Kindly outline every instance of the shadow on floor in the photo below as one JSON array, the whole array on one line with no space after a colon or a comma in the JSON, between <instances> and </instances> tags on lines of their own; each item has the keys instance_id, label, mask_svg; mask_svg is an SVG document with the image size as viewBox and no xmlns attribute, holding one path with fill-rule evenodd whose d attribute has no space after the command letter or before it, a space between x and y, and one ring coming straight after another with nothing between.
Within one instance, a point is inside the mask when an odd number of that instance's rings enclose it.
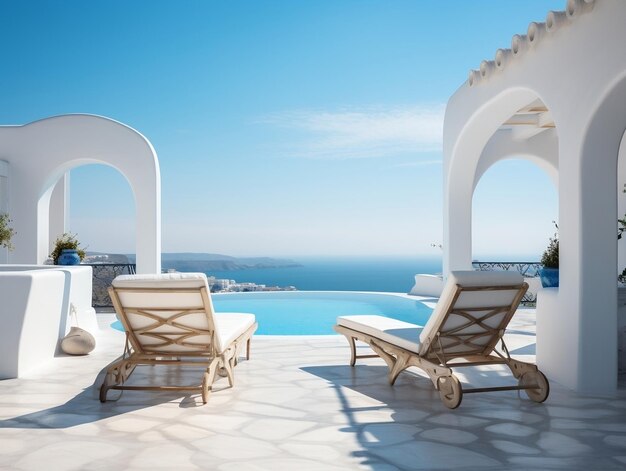
<instances>
[{"instance_id":1,"label":"shadow on floor","mask_svg":"<svg viewBox=\"0 0 626 471\"><path fill-rule=\"evenodd\" d=\"M306 372L328 381L339 399L348 424L342 431L354 435L362 448L352 454L373 470L385 470L392 466L402 469L532 469L548 467L552 469L619 469L606 449L601 429L626 430L621 423L626 417L623 409L615 407L606 399L574 397L559 391L543 405L532 402L523 393L510 391L466 395L458 409L449 410L440 402L439 395L428 378L415 373L414 369L402 373L393 387L387 383L387 368L383 365L333 366L302 367ZM476 387L517 383L506 370L483 371L467 368L462 379L464 386L469 382ZM599 428L595 433L586 433L588 428Z\"/></svg>"},{"instance_id":2,"label":"shadow on floor","mask_svg":"<svg viewBox=\"0 0 626 471\"><path fill-rule=\"evenodd\" d=\"M108 401L104 403L99 402L99 389L104 377L107 366L101 370L93 384L65 403L57 406L4 420L0 420L0 428L31 429L61 429L94 422L134 411L151 407L166 403L175 403L178 398L178 408L190 408L203 406L200 393L192 393L181 397L181 393L160 391L122 391L110 390L108 394ZM131 385L198 384L198 380L202 378L203 368L187 367L138 366L127 384ZM218 394L221 388L229 388L225 378L218 378L213 394Z\"/></svg>"}]
</instances>

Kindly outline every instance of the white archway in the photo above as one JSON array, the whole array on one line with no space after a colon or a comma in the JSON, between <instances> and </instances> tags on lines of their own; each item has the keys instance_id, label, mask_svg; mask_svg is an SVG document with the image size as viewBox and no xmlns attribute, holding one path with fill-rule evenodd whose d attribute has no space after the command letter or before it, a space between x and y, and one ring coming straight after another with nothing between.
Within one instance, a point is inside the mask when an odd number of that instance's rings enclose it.
<instances>
[{"instance_id":1,"label":"white archway","mask_svg":"<svg viewBox=\"0 0 626 471\"><path fill-rule=\"evenodd\" d=\"M616 297L617 245L616 234L618 155L626 124L626 50L620 46L626 42L626 1L568 0L566 12L548 14L545 22L530 23L527 34L514 35L510 49L499 49L494 62L486 59L449 101L444 126L444 175L445 181L444 270L470 268L471 238L471 208L468 204L472 188L480 174L480 158L502 123L516 123L509 113L534 108L532 101L538 98L544 106L538 108L538 114L549 109L551 122L539 116L534 121L537 128L555 127L558 131L558 152L550 151L557 158L559 202L560 268L560 288L540 292L537 311L537 358L539 365L550 378L578 391L602 394L614 394L617 384L617 306ZM522 140L530 142L538 137L526 133ZM510 142L503 147L514 147Z\"/></svg>"},{"instance_id":2,"label":"white archway","mask_svg":"<svg viewBox=\"0 0 626 471\"><path fill-rule=\"evenodd\" d=\"M66 231L76 234L85 248L91 251L110 252L134 254L136 250L136 224L135 195L132 187L126 177L115 168L105 163L79 164L64 174L54 186L50 202L49 221L50 232L48 253L53 250L55 240ZM79 212L76 208L82 208Z\"/></svg>"},{"instance_id":3,"label":"white archway","mask_svg":"<svg viewBox=\"0 0 626 471\"><path fill-rule=\"evenodd\" d=\"M22 126L0 126L0 156L9 164L9 209L17 235L14 242L15 250L9 256L10 263L42 263L48 255L50 200L55 184L70 169L84 164L97 163L108 165L118 170L128 181L135 197L137 224L136 246L137 258L137 272L142 273L159 273L161 268L161 227L160 172L156 153L148 140L138 132L123 124L105 117L89 115L65 115L45 119Z\"/></svg>"},{"instance_id":4,"label":"white archway","mask_svg":"<svg viewBox=\"0 0 626 471\"><path fill-rule=\"evenodd\" d=\"M458 115L453 99L449 102L444 123L444 244L444 274L452 270L471 269L471 202L474 189L481 175L490 165L512 153L537 156L537 160L545 161L542 165L549 173L553 179L557 181L558 153L551 153L554 143L544 149L543 137L537 136L530 142L516 142L502 126L517 112L537 100L539 94L530 87L512 87L504 90L468 115Z\"/></svg>"},{"instance_id":5,"label":"white archway","mask_svg":"<svg viewBox=\"0 0 626 471\"><path fill-rule=\"evenodd\" d=\"M558 188L551 173L538 163L544 161L536 156L522 155L511 155L499 159L482 172L473 192L472 201L472 260L486 262L538 262L549 240L547 239L557 231L552 222L558 218ZM537 280L533 280L533 293L537 292Z\"/></svg>"}]
</instances>

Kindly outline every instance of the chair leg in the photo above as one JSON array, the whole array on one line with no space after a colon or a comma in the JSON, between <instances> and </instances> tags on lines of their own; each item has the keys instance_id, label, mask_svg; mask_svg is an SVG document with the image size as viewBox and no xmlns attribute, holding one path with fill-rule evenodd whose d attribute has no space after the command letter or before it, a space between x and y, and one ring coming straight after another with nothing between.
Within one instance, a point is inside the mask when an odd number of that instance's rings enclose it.
<instances>
[{"instance_id":1,"label":"chair leg","mask_svg":"<svg viewBox=\"0 0 626 471\"><path fill-rule=\"evenodd\" d=\"M394 365L390 370L389 375L389 383L393 386L399 374L403 371L409 366L408 363L409 356L405 354L400 354L397 358Z\"/></svg>"},{"instance_id":2,"label":"chair leg","mask_svg":"<svg viewBox=\"0 0 626 471\"><path fill-rule=\"evenodd\" d=\"M224 364L226 371L228 380L230 387L234 387L234 369L236 357L235 355L224 362Z\"/></svg>"},{"instance_id":3,"label":"chair leg","mask_svg":"<svg viewBox=\"0 0 626 471\"><path fill-rule=\"evenodd\" d=\"M356 356L357 358L356 351L356 347L355 338L350 336L346 336L347 339L349 343L351 353L350 366L354 367L356 363Z\"/></svg>"},{"instance_id":4,"label":"chair leg","mask_svg":"<svg viewBox=\"0 0 626 471\"><path fill-rule=\"evenodd\" d=\"M251 338L249 338L246 343L246 360L249 360L250 358L251 342Z\"/></svg>"},{"instance_id":5,"label":"chair leg","mask_svg":"<svg viewBox=\"0 0 626 471\"><path fill-rule=\"evenodd\" d=\"M212 387L219 364L219 358L214 358L209 365L203 376L202 393L202 399L204 404L208 403L208 399L212 390Z\"/></svg>"},{"instance_id":6,"label":"chair leg","mask_svg":"<svg viewBox=\"0 0 626 471\"><path fill-rule=\"evenodd\" d=\"M130 362L126 359L120 359L109 366L106 372L104 381L100 389L99 399L102 403L106 402L108 390L115 386L122 384L127 380L134 370L136 365Z\"/></svg>"},{"instance_id":7,"label":"chair leg","mask_svg":"<svg viewBox=\"0 0 626 471\"><path fill-rule=\"evenodd\" d=\"M382 347L378 345L375 341L371 340L369 343L371 349L381 358L385 361L389 369L393 370L397 360L394 356L385 351Z\"/></svg>"},{"instance_id":8,"label":"chair leg","mask_svg":"<svg viewBox=\"0 0 626 471\"><path fill-rule=\"evenodd\" d=\"M111 386L115 385L116 384L115 379L113 375L109 373L106 373L104 382L101 386L99 394L99 399L101 403L105 403L107 399L107 393Z\"/></svg>"}]
</instances>

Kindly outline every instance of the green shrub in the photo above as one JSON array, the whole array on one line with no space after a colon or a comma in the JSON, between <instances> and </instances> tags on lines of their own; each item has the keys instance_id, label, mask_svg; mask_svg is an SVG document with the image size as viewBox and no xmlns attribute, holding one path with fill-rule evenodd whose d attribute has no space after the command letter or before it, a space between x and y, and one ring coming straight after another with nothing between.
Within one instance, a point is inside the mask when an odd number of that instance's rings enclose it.
<instances>
[{"instance_id":1,"label":"green shrub","mask_svg":"<svg viewBox=\"0 0 626 471\"><path fill-rule=\"evenodd\" d=\"M12 222L8 214L4 213L0 213L0 246L4 247L10 250L13 250L13 246L11 242L12 237L15 235L15 231L8 225Z\"/></svg>"},{"instance_id":2,"label":"green shrub","mask_svg":"<svg viewBox=\"0 0 626 471\"><path fill-rule=\"evenodd\" d=\"M549 243L547 248L544 252L541 259L541 264L546 268L559 268L559 248L558 229L558 225L554 223L558 231L554 235L554 237L549 239Z\"/></svg>"},{"instance_id":3,"label":"green shrub","mask_svg":"<svg viewBox=\"0 0 626 471\"><path fill-rule=\"evenodd\" d=\"M64 249L72 249L77 250L77 254L79 255L81 261L85 258L86 254L84 249L80 248L80 244L77 238L77 234L65 233L59 237L55 241L55 246L53 251L50 255L50 258L53 260L54 264L58 264L58 259Z\"/></svg>"}]
</instances>

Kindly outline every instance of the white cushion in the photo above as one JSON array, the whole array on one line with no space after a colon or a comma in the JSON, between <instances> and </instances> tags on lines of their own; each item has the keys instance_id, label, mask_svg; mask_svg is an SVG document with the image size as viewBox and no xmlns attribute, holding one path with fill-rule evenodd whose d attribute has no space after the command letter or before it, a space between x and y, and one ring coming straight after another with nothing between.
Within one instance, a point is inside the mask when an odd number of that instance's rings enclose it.
<instances>
[{"instance_id":1,"label":"white cushion","mask_svg":"<svg viewBox=\"0 0 626 471\"><path fill-rule=\"evenodd\" d=\"M449 276L440 298L434 310L420 335L421 350L420 354L425 354L438 331L457 327L467 322L464 317L453 315L449 316L445 326L440 325L453 300L453 296L458 286L466 287L509 286L518 286L524 282L523 276L516 272L494 271L453 271ZM511 304L518 292L518 289L506 290L462 292L456 301L454 308L487 307L503 306ZM498 325L505 313L488 319L486 324L492 327ZM474 333L483 330L476 326L472 326L457 333ZM484 344L488 343L490 337L484 336L473 343ZM489 310L472 312L477 317L481 317ZM451 352L456 350L447 350Z\"/></svg>"},{"instance_id":2,"label":"white cushion","mask_svg":"<svg viewBox=\"0 0 626 471\"><path fill-rule=\"evenodd\" d=\"M117 288L190 288L207 286L207 276L203 273L167 273L165 274L124 275L118 276L113 280L112 285Z\"/></svg>"},{"instance_id":3,"label":"white cushion","mask_svg":"<svg viewBox=\"0 0 626 471\"><path fill-rule=\"evenodd\" d=\"M337 318L337 324L376 337L413 352L418 353L420 344L419 338L423 327L418 325L386 317L375 315L355 315L351 316L341 316Z\"/></svg>"},{"instance_id":4,"label":"white cushion","mask_svg":"<svg viewBox=\"0 0 626 471\"><path fill-rule=\"evenodd\" d=\"M223 353L234 340L242 334L255 323L255 315L247 313L216 313L214 316L216 327L218 342L217 349L219 353Z\"/></svg>"}]
</instances>

